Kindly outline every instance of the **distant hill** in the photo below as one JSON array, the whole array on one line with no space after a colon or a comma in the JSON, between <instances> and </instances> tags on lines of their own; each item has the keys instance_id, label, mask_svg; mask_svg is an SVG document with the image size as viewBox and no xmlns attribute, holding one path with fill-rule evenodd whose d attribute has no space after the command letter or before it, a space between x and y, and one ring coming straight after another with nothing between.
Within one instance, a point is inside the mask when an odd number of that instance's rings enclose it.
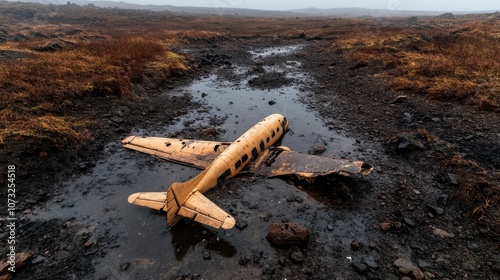
<instances>
[{"instance_id":1,"label":"distant hill","mask_svg":"<svg viewBox=\"0 0 500 280\"><path fill-rule=\"evenodd\" d=\"M145 10L158 11L167 11L177 13L200 14L225 15L260 16L265 17L302 17L306 16L313 17L319 16L332 17L391 17L420 16L435 16L447 13L442 11L422 11L400 10L377 9L355 8L336 8L326 9L310 8L289 10L277 11L273 11L253 9L223 8L211 7L172 6L170 5L143 5L127 3L122 1L118 2L110 1L66 0L15 0L21 2L32 2L46 4L65 4L68 2L82 6L91 4L97 7ZM454 14L464 14L473 12L468 12L453 11ZM483 11L490 13L496 11ZM15 2L13 0L6 1Z\"/></svg>"}]
</instances>

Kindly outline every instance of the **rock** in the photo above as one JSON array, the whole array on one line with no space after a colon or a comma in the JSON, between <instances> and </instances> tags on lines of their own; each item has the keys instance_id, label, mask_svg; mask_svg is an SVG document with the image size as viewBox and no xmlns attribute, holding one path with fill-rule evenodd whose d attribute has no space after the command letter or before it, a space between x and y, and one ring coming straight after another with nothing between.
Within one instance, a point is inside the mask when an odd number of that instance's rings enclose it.
<instances>
[{"instance_id":1,"label":"rock","mask_svg":"<svg viewBox=\"0 0 500 280\"><path fill-rule=\"evenodd\" d=\"M435 275L430 272L426 272L422 273L424 274L424 279L427 280L431 280L436 278Z\"/></svg>"},{"instance_id":2,"label":"rock","mask_svg":"<svg viewBox=\"0 0 500 280\"><path fill-rule=\"evenodd\" d=\"M361 262L365 264L369 267L375 269L379 268L378 267L378 265L374 257L372 256L365 256L361 258Z\"/></svg>"},{"instance_id":3,"label":"rock","mask_svg":"<svg viewBox=\"0 0 500 280\"><path fill-rule=\"evenodd\" d=\"M358 260L354 260L352 263L353 270L359 273L363 273L367 271L368 270L368 266L364 263L363 262Z\"/></svg>"},{"instance_id":4,"label":"rock","mask_svg":"<svg viewBox=\"0 0 500 280\"><path fill-rule=\"evenodd\" d=\"M439 237L444 238L453 238L455 235L451 233L449 233L444 230L431 226L431 227L433 230L433 234Z\"/></svg>"},{"instance_id":5,"label":"rock","mask_svg":"<svg viewBox=\"0 0 500 280\"><path fill-rule=\"evenodd\" d=\"M37 256L31 260L31 264L38 264L43 262L47 259L46 258L40 255Z\"/></svg>"},{"instance_id":6,"label":"rock","mask_svg":"<svg viewBox=\"0 0 500 280\"><path fill-rule=\"evenodd\" d=\"M304 254L299 250L292 252L290 256L290 257L293 261L297 263L301 263L304 262L305 258Z\"/></svg>"},{"instance_id":7,"label":"rock","mask_svg":"<svg viewBox=\"0 0 500 280\"><path fill-rule=\"evenodd\" d=\"M409 260L408 260L404 258L399 258L394 261L393 265L397 267L400 273L404 274L408 274L415 270L419 270L419 268Z\"/></svg>"},{"instance_id":8,"label":"rock","mask_svg":"<svg viewBox=\"0 0 500 280\"><path fill-rule=\"evenodd\" d=\"M57 251L54 255L54 259L60 261L58 260L63 260L68 258L71 257L71 253L68 253L70 252L63 250L59 250L61 251Z\"/></svg>"},{"instance_id":9,"label":"rock","mask_svg":"<svg viewBox=\"0 0 500 280\"><path fill-rule=\"evenodd\" d=\"M446 179L450 184L454 185L458 185L458 180L456 174L451 173L447 173L446 178Z\"/></svg>"},{"instance_id":10,"label":"rock","mask_svg":"<svg viewBox=\"0 0 500 280\"><path fill-rule=\"evenodd\" d=\"M410 113L406 112L403 115L403 122L410 123L412 122L412 115Z\"/></svg>"},{"instance_id":11,"label":"rock","mask_svg":"<svg viewBox=\"0 0 500 280\"><path fill-rule=\"evenodd\" d=\"M441 119L437 117L430 119L434 122L438 122L437 123L441 121Z\"/></svg>"},{"instance_id":12,"label":"rock","mask_svg":"<svg viewBox=\"0 0 500 280\"><path fill-rule=\"evenodd\" d=\"M201 135L206 136L213 136L217 135L217 131L215 127L211 127L206 129L201 132Z\"/></svg>"},{"instance_id":13,"label":"rock","mask_svg":"<svg viewBox=\"0 0 500 280\"><path fill-rule=\"evenodd\" d=\"M424 280L424 273L422 271L418 270L413 270L412 273L413 277L417 280Z\"/></svg>"},{"instance_id":14,"label":"rock","mask_svg":"<svg viewBox=\"0 0 500 280\"><path fill-rule=\"evenodd\" d=\"M384 231L388 231L391 227L391 224L387 222L382 223L380 224L380 228Z\"/></svg>"},{"instance_id":15,"label":"rock","mask_svg":"<svg viewBox=\"0 0 500 280\"><path fill-rule=\"evenodd\" d=\"M439 207L428 205L426 207L428 211L435 215L440 215L444 214L444 209Z\"/></svg>"},{"instance_id":16,"label":"rock","mask_svg":"<svg viewBox=\"0 0 500 280\"><path fill-rule=\"evenodd\" d=\"M313 146L309 149L308 153L312 155L318 155L324 153L326 151L326 147L319 145L315 145Z\"/></svg>"},{"instance_id":17,"label":"rock","mask_svg":"<svg viewBox=\"0 0 500 280\"><path fill-rule=\"evenodd\" d=\"M409 218L405 218L407 217L403 218L403 222L407 225L411 227L415 227L416 225L416 223L413 219Z\"/></svg>"},{"instance_id":18,"label":"rock","mask_svg":"<svg viewBox=\"0 0 500 280\"><path fill-rule=\"evenodd\" d=\"M475 138L475 135L469 135L465 137L464 136L464 140L469 141Z\"/></svg>"},{"instance_id":19,"label":"rock","mask_svg":"<svg viewBox=\"0 0 500 280\"><path fill-rule=\"evenodd\" d=\"M240 220L236 220L238 221L236 222L235 227L241 231L247 227L249 225L244 221Z\"/></svg>"},{"instance_id":20,"label":"rock","mask_svg":"<svg viewBox=\"0 0 500 280\"><path fill-rule=\"evenodd\" d=\"M124 120L120 117L116 116L115 116L111 118L111 121L114 123L119 124L123 123Z\"/></svg>"},{"instance_id":21,"label":"rock","mask_svg":"<svg viewBox=\"0 0 500 280\"><path fill-rule=\"evenodd\" d=\"M356 251L357 250L361 249L362 248L362 244L358 242L355 240L354 239L351 243L351 248Z\"/></svg>"},{"instance_id":22,"label":"rock","mask_svg":"<svg viewBox=\"0 0 500 280\"><path fill-rule=\"evenodd\" d=\"M299 224L293 223L275 223L270 226L268 230L267 239L274 245L303 245L307 244L309 237L309 233L308 229L304 226Z\"/></svg>"},{"instance_id":23,"label":"rock","mask_svg":"<svg viewBox=\"0 0 500 280\"><path fill-rule=\"evenodd\" d=\"M276 101L272 100L271 99L268 103L270 106L271 104L271 106L276 104Z\"/></svg>"},{"instance_id":24,"label":"rock","mask_svg":"<svg viewBox=\"0 0 500 280\"><path fill-rule=\"evenodd\" d=\"M425 146L413 135L408 133L402 133L398 135L398 139L397 141L398 145L397 150L400 152L409 152L417 150L423 151L425 150Z\"/></svg>"},{"instance_id":25,"label":"rock","mask_svg":"<svg viewBox=\"0 0 500 280\"><path fill-rule=\"evenodd\" d=\"M329 231L333 231L334 230L334 226L330 224L328 225L327 226L327 230Z\"/></svg>"},{"instance_id":26,"label":"rock","mask_svg":"<svg viewBox=\"0 0 500 280\"><path fill-rule=\"evenodd\" d=\"M203 253L203 259L206 260L211 259L211 256L210 251L205 250Z\"/></svg>"}]
</instances>

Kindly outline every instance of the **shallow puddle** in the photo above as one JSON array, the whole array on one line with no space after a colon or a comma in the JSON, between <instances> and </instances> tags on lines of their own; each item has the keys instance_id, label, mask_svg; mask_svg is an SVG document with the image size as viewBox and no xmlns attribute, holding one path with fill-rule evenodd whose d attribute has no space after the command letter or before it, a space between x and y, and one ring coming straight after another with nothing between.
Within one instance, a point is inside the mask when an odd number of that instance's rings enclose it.
<instances>
[{"instance_id":1,"label":"shallow puddle","mask_svg":"<svg viewBox=\"0 0 500 280\"><path fill-rule=\"evenodd\" d=\"M283 256L266 241L267 229L271 223L287 221L301 223L307 226L315 238L322 241L314 245L317 250L343 255L337 262L348 264L351 260L349 245L353 239L363 242L370 242L369 235L374 233L366 224L370 217L356 214L357 206L334 208L335 198L329 204L303 190L282 180L247 176L237 178L225 188L218 187L205 195L233 215L240 223L248 225L242 229L215 230L196 224L181 224L171 229L166 223L164 214L126 203L128 194L141 191L165 191L173 182L184 181L197 174L198 170L160 160L122 148L120 143L110 143L105 149L106 156L89 173L64 183L66 193L56 197L41 209L35 209L27 218L35 220L61 219L68 220L81 227L95 227L95 232L101 241L97 251L106 252L104 257L94 259L95 275L89 275L88 279L106 278L111 279L162 279L184 274L199 274L208 279L246 279L259 277L263 271L280 265ZM314 145L324 145L327 149L324 156L337 157L358 157L355 139L349 138L330 130L319 117L304 104L303 97L306 93L293 86L267 90L248 88L250 75L236 84L221 81L215 74L193 83L190 87L165 94L191 94L194 100L202 103L204 108L181 117L175 125L148 130L139 127L131 133L152 136L165 136L182 133L183 129L209 127L214 118L225 121L217 127L220 140L233 141L252 126L266 116L275 113L283 114L289 119L291 132L286 135L282 144L296 150L306 153ZM294 79L308 79L300 70L300 63L289 60L286 64L274 66L266 71L286 71L288 77ZM255 50L251 53L257 57L291 54L298 46L269 49ZM243 75L247 71L242 67L233 67L236 74ZM249 264L241 265L248 255L251 260Z\"/></svg>"}]
</instances>

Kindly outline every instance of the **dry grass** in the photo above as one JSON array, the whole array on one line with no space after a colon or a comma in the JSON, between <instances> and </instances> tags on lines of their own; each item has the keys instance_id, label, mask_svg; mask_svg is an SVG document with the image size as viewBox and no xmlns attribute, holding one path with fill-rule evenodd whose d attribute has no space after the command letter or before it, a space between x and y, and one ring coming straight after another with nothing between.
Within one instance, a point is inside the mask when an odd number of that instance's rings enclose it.
<instances>
[{"instance_id":1,"label":"dry grass","mask_svg":"<svg viewBox=\"0 0 500 280\"><path fill-rule=\"evenodd\" d=\"M444 160L444 166L457 172L459 183L459 188L457 192L457 197L461 203L465 205L470 211L471 215L475 217L479 224L487 228L493 237L500 239L500 187L492 182L498 182L499 177L494 180L491 177L496 175L490 173L474 161L465 159L460 155L457 154Z\"/></svg>"},{"instance_id":2,"label":"dry grass","mask_svg":"<svg viewBox=\"0 0 500 280\"><path fill-rule=\"evenodd\" d=\"M358 24L356 31L340 36L331 47L331 51L343 51L358 61L381 61L388 70L378 76L388 80L390 89L397 91L407 91L428 94L432 96L442 98L467 99L481 106L498 109L500 104L500 61L497 57L500 52L500 16L495 14L484 16L466 16L453 19L421 18L417 24L390 23L386 25L362 23Z\"/></svg>"}]
</instances>

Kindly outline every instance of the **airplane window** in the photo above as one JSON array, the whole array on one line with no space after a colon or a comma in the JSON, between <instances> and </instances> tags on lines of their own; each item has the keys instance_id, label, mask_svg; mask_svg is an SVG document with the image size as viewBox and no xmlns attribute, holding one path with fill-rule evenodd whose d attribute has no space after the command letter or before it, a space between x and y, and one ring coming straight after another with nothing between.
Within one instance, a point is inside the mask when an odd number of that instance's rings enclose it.
<instances>
[{"instance_id":1,"label":"airplane window","mask_svg":"<svg viewBox=\"0 0 500 280\"><path fill-rule=\"evenodd\" d=\"M246 154L244 154L241 159L241 162L244 163L248 160L248 155Z\"/></svg>"},{"instance_id":2,"label":"airplane window","mask_svg":"<svg viewBox=\"0 0 500 280\"><path fill-rule=\"evenodd\" d=\"M241 162L239 159L235 164L235 168L237 169L241 166Z\"/></svg>"},{"instance_id":3,"label":"airplane window","mask_svg":"<svg viewBox=\"0 0 500 280\"><path fill-rule=\"evenodd\" d=\"M267 144L268 143L270 142L270 138L268 136L266 139Z\"/></svg>"},{"instance_id":4,"label":"airplane window","mask_svg":"<svg viewBox=\"0 0 500 280\"><path fill-rule=\"evenodd\" d=\"M275 137L275 133L276 132L272 131L272 135L270 136Z\"/></svg>"},{"instance_id":5,"label":"airplane window","mask_svg":"<svg viewBox=\"0 0 500 280\"><path fill-rule=\"evenodd\" d=\"M281 131L280 130L279 126L277 129L277 132Z\"/></svg>"},{"instance_id":6,"label":"airplane window","mask_svg":"<svg viewBox=\"0 0 500 280\"><path fill-rule=\"evenodd\" d=\"M254 160L258 158L258 152L256 148L253 148L251 153L252 155L252 160Z\"/></svg>"},{"instance_id":7,"label":"airplane window","mask_svg":"<svg viewBox=\"0 0 500 280\"><path fill-rule=\"evenodd\" d=\"M228 178L231 174L231 170L229 169L227 169L217 180L219 185L221 182L222 181Z\"/></svg>"},{"instance_id":8,"label":"airplane window","mask_svg":"<svg viewBox=\"0 0 500 280\"><path fill-rule=\"evenodd\" d=\"M261 141L260 144L260 149L262 152L265 148L265 145L263 141Z\"/></svg>"}]
</instances>

